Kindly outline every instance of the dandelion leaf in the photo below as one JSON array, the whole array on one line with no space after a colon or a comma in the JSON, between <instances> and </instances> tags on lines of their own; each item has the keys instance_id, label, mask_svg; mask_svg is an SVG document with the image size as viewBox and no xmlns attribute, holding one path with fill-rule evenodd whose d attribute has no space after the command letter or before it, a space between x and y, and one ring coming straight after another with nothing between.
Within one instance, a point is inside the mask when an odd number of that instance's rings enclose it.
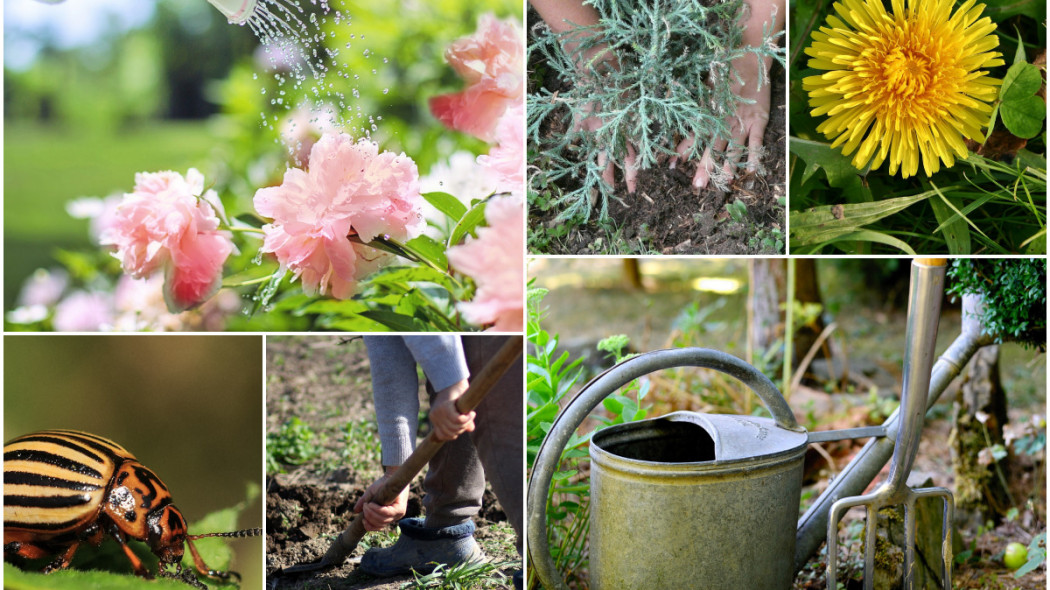
<instances>
[{"instance_id":1,"label":"dandelion leaf","mask_svg":"<svg viewBox=\"0 0 1050 590\"><path fill-rule=\"evenodd\" d=\"M825 143L791 137L789 141L789 148L790 152L801 158L806 164L802 178L803 183L810 179L819 169L824 171L830 187L840 189L841 194L850 202L870 202L872 198L870 189L861 181L857 168L853 166L849 157L845 156L838 150Z\"/></svg>"},{"instance_id":2,"label":"dandelion leaf","mask_svg":"<svg viewBox=\"0 0 1050 590\"><path fill-rule=\"evenodd\" d=\"M789 224L792 246L822 245L842 236L859 231L865 226L896 213L931 196L934 192L928 191L918 195L888 199L876 202L821 206L791 213Z\"/></svg>"}]
</instances>

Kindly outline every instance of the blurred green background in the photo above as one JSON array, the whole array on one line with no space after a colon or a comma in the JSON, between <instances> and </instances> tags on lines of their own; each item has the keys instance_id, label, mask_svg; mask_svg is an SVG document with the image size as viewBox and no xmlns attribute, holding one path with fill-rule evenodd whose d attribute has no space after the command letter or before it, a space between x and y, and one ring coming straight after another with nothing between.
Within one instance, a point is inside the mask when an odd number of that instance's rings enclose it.
<instances>
[{"instance_id":1,"label":"blurred green background","mask_svg":"<svg viewBox=\"0 0 1050 590\"><path fill-rule=\"evenodd\" d=\"M262 337L241 336L44 336L22 335L4 337L4 440L42 429L67 427L106 436L125 447L164 481L190 525L207 513L244 501L247 483L263 486L263 418ZM243 588L262 588L262 539L252 538L236 541L233 568L244 576ZM262 500L258 499L243 513L240 528L262 527Z\"/></svg>"},{"instance_id":2,"label":"blurred green background","mask_svg":"<svg viewBox=\"0 0 1050 590\"><path fill-rule=\"evenodd\" d=\"M277 140L284 120L305 99L330 105L347 123L344 129L358 137L366 132L385 149L405 152L417 162L421 174L458 149L485 150L480 141L445 129L429 113L426 100L436 94L460 90L463 85L442 57L449 42L475 31L478 16L484 12L521 19L521 0L437 0L376 3L330 0L342 18L319 18L315 33L324 33L320 55L334 54L342 68L330 71L319 94L315 94L313 79L297 86L279 51L266 52L249 28L231 25L205 0L75 0L53 5L23 0L5 3L4 54L4 310L12 309L21 284L34 269L55 267L60 250L93 249L87 220L70 218L66 203L81 196L102 197L132 190L135 172L200 168L207 186L217 190L231 216L252 211L251 201L256 189L278 182L290 161L289 150ZM86 268L74 280L90 286L98 269ZM316 2L299 2L305 11L321 14Z\"/></svg>"}]
</instances>

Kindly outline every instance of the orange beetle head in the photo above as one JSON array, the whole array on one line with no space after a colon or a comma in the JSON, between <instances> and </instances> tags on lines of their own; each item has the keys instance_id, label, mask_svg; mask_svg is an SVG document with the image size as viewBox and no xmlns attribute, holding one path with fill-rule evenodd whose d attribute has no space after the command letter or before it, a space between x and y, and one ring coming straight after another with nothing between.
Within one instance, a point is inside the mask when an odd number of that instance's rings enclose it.
<instances>
[{"instance_id":1,"label":"orange beetle head","mask_svg":"<svg viewBox=\"0 0 1050 590\"><path fill-rule=\"evenodd\" d=\"M160 560L162 564L178 563L182 559L184 552L184 545L187 539L186 528L186 522L178 508L170 503L151 512L147 518L149 533L147 541L152 551Z\"/></svg>"}]
</instances>

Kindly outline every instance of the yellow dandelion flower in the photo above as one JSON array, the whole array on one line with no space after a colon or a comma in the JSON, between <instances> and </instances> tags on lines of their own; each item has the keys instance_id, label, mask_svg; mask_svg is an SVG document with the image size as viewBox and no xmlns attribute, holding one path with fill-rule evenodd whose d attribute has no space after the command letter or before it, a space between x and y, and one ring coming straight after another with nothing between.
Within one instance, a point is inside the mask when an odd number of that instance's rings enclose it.
<instances>
[{"instance_id":1,"label":"yellow dandelion flower","mask_svg":"<svg viewBox=\"0 0 1050 590\"><path fill-rule=\"evenodd\" d=\"M844 0L833 5L836 15L830 15L823 27L813 33L814 43L804 51L810 56L809 66L827 72L803 79L813 116L829 116L817 128L848 156L856 151L851 163L860 170L870 163L873 170L888 159L890 175L900 169L904 178L917 174L920 157L927 176L939 171L941 160L947 168L968 155L964 140L981 137L981 127L987 127L1001 80L988 77L986 69L1004 64L1000 53L991 51L998 46L998 39L993 33L997 26L987 17L979 19L985 5L968 0L952 14L953 0L906 0L892 0L892 14L887 12L881 0Z\"/></svg>"}]
</instances>

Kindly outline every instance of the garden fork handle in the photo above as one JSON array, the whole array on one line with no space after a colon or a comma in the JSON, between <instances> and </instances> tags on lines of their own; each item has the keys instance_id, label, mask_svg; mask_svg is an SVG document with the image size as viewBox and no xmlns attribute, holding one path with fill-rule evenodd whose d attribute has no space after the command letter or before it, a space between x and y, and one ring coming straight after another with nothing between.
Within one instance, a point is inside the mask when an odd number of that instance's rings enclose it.
<instances>
[{"instance_id":1,"label":"garden fork handle","mask_svg":"<svg viewBox=\"0 0 1050 590\"><path fill-rule=\"evenodd\" d=\"M462 414L468 413L477 407L484 397L513 365L523 351L523 338L513 335L501 347L496 354L470 382L468 388L456 402L456 408ZM375 492L373 501L381 505L390 505L432 459L445 442L437 439L432 430L413 452ZM365 533L363 513L355 514L351 524L339 535L319 562L294 566L285 571L289 573L319 569L341 565L347 556L351 554Z\"/></svg>"},{"instance_id":2,"label":"garden fork handle","mask_svg":"<svg viewBox=\"0 0 1050 590\"><path fill-rule=\"evenodd\" d=\"M946 268L944 259L917 258L912 262L907 318L902 388L900 407L901 426L898 430L889 474L884 489L899 492L905 488L906 480L913 464L920 439L926 410L926 400L934 361L937 330L944 290L944 280Z\"/></svg>"}]
</instances>

